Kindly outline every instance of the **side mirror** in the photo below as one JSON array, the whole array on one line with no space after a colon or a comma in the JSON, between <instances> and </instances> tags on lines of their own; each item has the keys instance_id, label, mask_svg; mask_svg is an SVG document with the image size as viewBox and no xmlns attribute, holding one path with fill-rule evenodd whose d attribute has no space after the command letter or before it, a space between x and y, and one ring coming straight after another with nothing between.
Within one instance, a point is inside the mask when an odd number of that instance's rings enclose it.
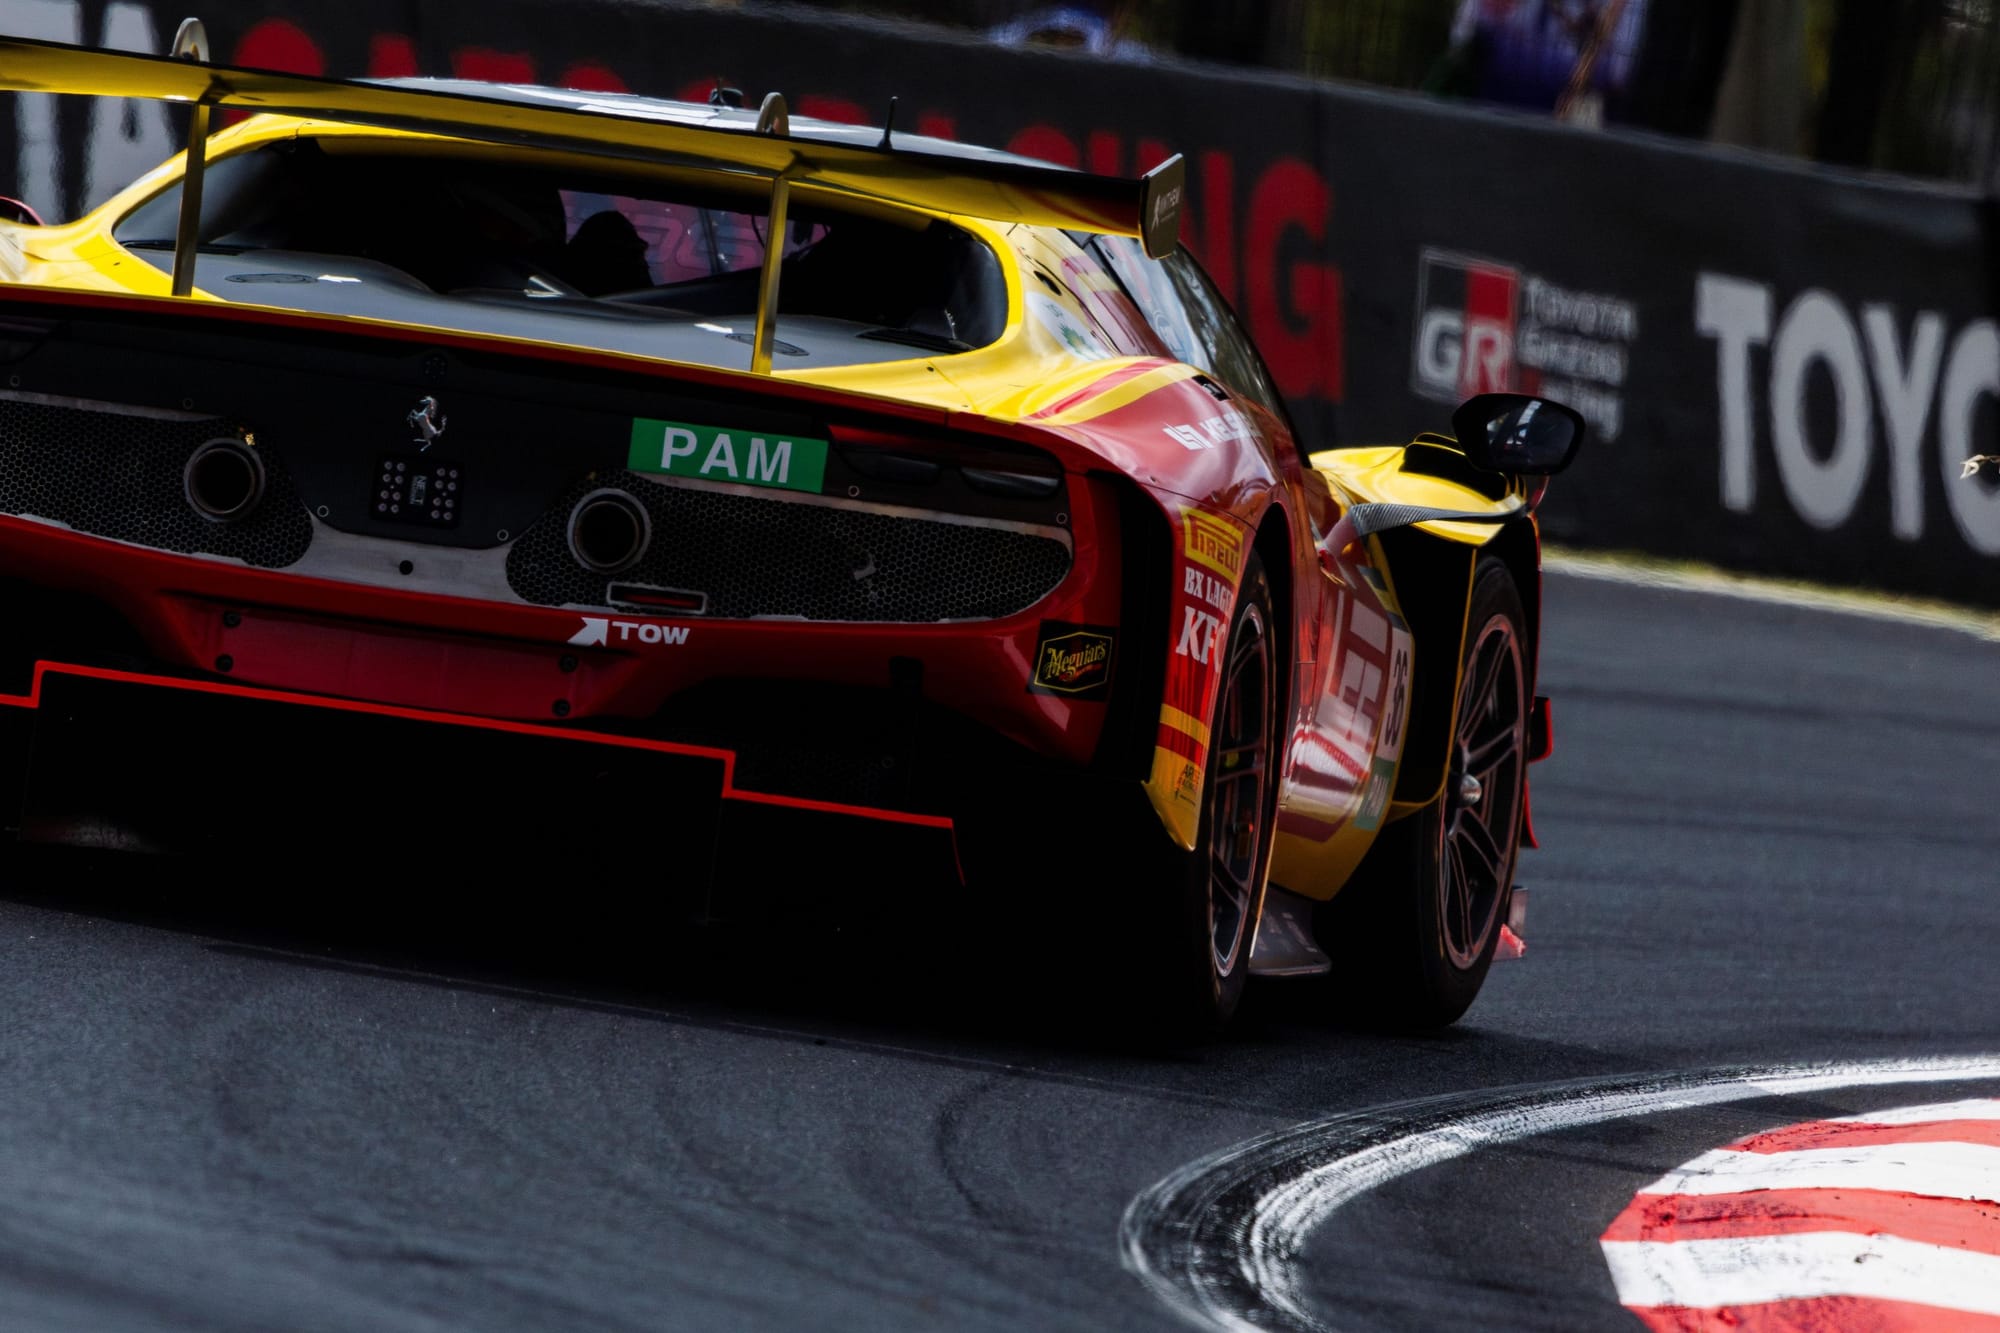
<instances>
[{"instance_id":1,"label":"side mirror","mask_svg":"<svg viewBox=\"0 0 2000 1333\"><path fill-rule=\"evenodd\" d=\"M1472 464L1486 471L1520 475L1551 475L1563 471L1572 461L1587 431L1583 419L1578 412L1550 400L1515 394L1497 393L1476 396L1462 404L1453 415L1453 425L1460 446Z\"/></svg>"}]
</instances>

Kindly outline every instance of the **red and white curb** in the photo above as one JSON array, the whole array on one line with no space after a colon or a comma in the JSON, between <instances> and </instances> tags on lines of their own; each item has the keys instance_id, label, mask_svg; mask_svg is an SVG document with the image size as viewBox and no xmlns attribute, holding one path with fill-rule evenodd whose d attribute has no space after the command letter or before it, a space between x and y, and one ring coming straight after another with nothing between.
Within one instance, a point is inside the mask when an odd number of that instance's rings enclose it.
<instances>
[{"instance_id":1,"label":"red and white curb","mask_svg":"<svg viewBox=\"0 0 2000 1333\"><path fill-rule=\"evenodd\" d=\"M1189 1164L1144 1191L1126 1208L1119 1234L1124 1265L1191 1325L1218 1330L1294 1329L1323 1333L1336 1327L1333 1317L1309 1306L1299 1260L1311 1232L1347 1203L1408 1173L1490 1147L1564 1129L1724 1103L1859 1087L2000 1081L2000 1056L1980 1055L1730 1069L1561 1083L1445 1096L1338 1115L1268 1134ZM1986 1172L2000 1174L2000 1146L1944 1144L1929 1159L1929 1179L1961 1170L1968 1150L1983 1147ZM1888 1324L1883 1327L2000 1333L2000 1324L1961 1305L1962 1314L1931 1308L1947 1322ZM1855 1190L1863 1177L1848 1174L1840 1186L1802 1184L1814 1175L1790 1175L1790 1188ZM1958 1247L1953 1275L1997 1252ZM1898 1248L1897 1257L1845 1261L1858 1270L1901 1261L1908 1253ZM1826 1267L1828 1260L1799 1244L1798 1265ZM2000 1268L1985 1269L1985 1291L2000 1293ZM1796 1147L1798 1153L1854 1151L1863 1146L1852 1140L1842 1149ZM1909 1243L1943 1248L1935 1235L1907 1235ZM1890 1191L1909 1191L1912 1177L1899 1174ZM1699 1189L1678 1189L1674 1197L1704 1197ZM1934 1291L1957 1278L1933 1276ZM1958 1154L1959 1167L1944 1164L1945 1154ZM1741 1176L1727 1192L1747 1192ZM1846 1327L1840 1323L1769 1328Z\"/></svg>"},{"instance_id":2,"label":"red and white curb","mask_svg":"<svg viewBox=\"0 0 2000 1333\"><path fill-rule=\"evenodd\" d=\"M2000 1330L2000 1098L1901 1108L1771 1130L1703 1154L1643 1189L1610 1226L1600 1241L1621 1301L1651 1329L1687 1333L1863 1328L1879 1333L1895 1330Z\"/></svg>"}]
</instances>

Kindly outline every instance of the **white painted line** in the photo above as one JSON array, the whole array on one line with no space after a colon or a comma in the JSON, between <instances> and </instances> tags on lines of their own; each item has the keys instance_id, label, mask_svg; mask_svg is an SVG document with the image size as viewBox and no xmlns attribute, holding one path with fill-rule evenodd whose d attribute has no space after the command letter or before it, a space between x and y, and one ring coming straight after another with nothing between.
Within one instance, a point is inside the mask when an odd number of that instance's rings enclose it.
<instances>
[{"instance_id":1,"label":"white painted line","mask_svg":"<svg viewBox=\"0 0 2000 1333\"><path fill-rule=\"evenodd\" d=\"M1934 602L1901 599L1889 593L1806 585L1704 568L1635 562L1631 559L1544 548L1543 569L1549 573L1634 586L1695 593L1960 632L1988 641L2000 642L2000 615Z\"/></svg>"},{"instance_id":2,"label":"white painted line","mask_svg":"<svg viewBox=\"0 0 2000 1333\"><path fill-rule=\"evenodd\" d=\"M1772 1189L1837 1189L1897 1191L1941 1198L2000 1201L2000 1148L1951 1142L1933 1142L1846 1148L1809 1149L1774 1153L1749 1153L1726 1148L1709 1151L1646 1186L1640 1193L1660 1195L1710 1195Z\"/></svg>"},{"instance_id":3,"label":"white painted line","mask_svg":"<svg viewBox=\"0 0 2000 1333\"><path fill-rule=\"evenodd\" d=\"M1309 1234L1346 1203L1406 1174L1488 1147L1564 1129L1708 1105L1853 1087L2000 1080L2000 1056L1985 1055L1718 1070L1667 1076L1637 1076L1461 1094L1335 1116L1266 1135L1184 1166L1139 1195L1127 1209L1119 1229L1123 1263L1165 1303L1196 1327L1225 1330L1273 1329L1327 1330L1335 1327L1308 1305L1297 1266Z\"/></svg>"},{"instance_id":4,"label":"white painted line","mask_svg":"<svg viewBox=\"0 0 2000 1333\"><path fill-rule=\"evenodd\" d=\"M2000 1256L1913 1241L1893 1236L1822 1232L1704 1239L1673 1242L1602 1242L1602 1247L1622 1302L1631 1307L1688 1307L1702 1309L1834 1296L1913 1303L1976 1314L2000 1315Z\"/></svg>"}]
</instances>

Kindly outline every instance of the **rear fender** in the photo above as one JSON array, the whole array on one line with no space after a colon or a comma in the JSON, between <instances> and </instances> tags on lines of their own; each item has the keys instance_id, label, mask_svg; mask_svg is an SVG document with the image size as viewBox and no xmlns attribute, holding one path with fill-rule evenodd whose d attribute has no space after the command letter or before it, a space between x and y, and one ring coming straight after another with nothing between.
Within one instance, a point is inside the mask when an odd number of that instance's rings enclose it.
<instances>
[{"instance_id":1,"label":"rear fender","mask_svg":"<svg viewBox=\"0 0 2000 1333\"><path fill-rule=\"evenodd\" d=\"M1151 492L1172 524L1170 606L1163 644L1165 665L1160 688L1151 768L1145 784L1146 793L1167 834L1183 849L1192 850L1197 842L1210 739L1208 721L1212 716L1233 611L1250 552L1282 552L1289 535L1281 512L1271 505L1255 528L1233 514L1195 504L1164 491ZM1273 596L1285 596L1284 583L1274 579Z\"/></svg>"}]
</instances>

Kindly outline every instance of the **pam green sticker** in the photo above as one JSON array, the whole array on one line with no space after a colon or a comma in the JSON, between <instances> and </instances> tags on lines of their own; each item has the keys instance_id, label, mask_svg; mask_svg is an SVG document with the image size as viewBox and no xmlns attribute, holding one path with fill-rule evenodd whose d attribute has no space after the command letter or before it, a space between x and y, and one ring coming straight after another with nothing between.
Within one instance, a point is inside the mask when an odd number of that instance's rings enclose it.
<instances>
[{"instance_id":1,"label":"pam green sticker","mask_svg":"<svg viewBox=\"0 0 2000 1333\"><path fill-rule=\"evenodd\" d=\"M687 423L634 419L627 465L633 470L722 482L730 482L819 493L822 488L829 443L825 440L798 436L785 437Z\"/></svg>"},{"instance_id":2,"label":"pam green sticker","mask_svg":"<svg viewBox=\"0 0 2000 1333\"><path fill-rule=\"evenodd\" d=\"M1363 802L1353 821L1355 829L1370 831L1378 827L1387 808L1396 770L1396 764L1378 758L1374 760L1364 793Z\"/></svg>"}]
</instances>

